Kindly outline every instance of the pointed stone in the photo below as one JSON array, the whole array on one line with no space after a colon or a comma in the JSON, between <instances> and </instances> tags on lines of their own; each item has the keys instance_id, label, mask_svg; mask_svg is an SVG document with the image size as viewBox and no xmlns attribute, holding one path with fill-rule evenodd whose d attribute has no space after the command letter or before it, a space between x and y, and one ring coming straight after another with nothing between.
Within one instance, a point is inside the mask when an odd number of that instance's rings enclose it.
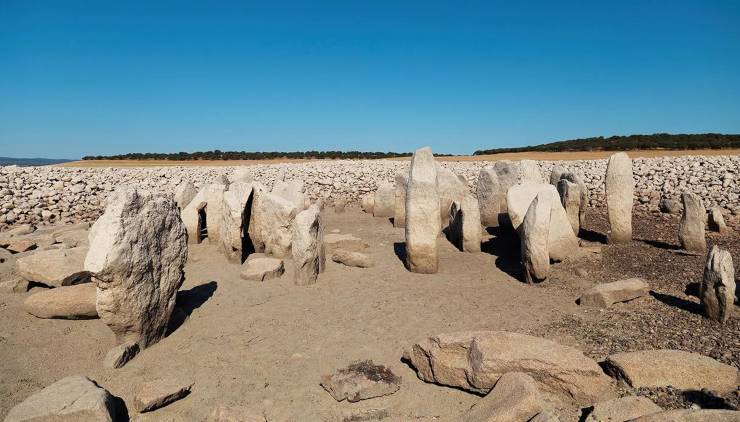
<instances>
[{"instance_id":1,"label":"pointed stone","mask_svg":"<svg viewBox=\"0 0 740 422\"><path fill-rule=\"evenodd\" d=\"M171 380L159 380L143 383L139 385L134 395L133 405L137 412L142 413L152 411L163 407L188 395L194 383L191 381Z\"/></svg>"},{"instance_id":2,"label":"pointed stone","mask_svg":"<svg viewBox=\"0 0 740 422\"><path fill-rule=\"evenodd\" d=\"M438 259L437 238L441 230L440 215L440 201L437 189L437 169L431 148L426 147L416 150L412 158L406 197L406 224L405 228L406 264L409 271L417 273L436 273L438 269Z\"/></svg>"},{"instance_id":3,"label":"pointed stone","mask_svg":"<svg viewBox=\"0 0 740 422\"><path fill-rule=\"evenodd\" d=\"M702 306L707 317L713 320L723 323L729 319L733 312L736 288L735 273L731 254L715 245L708 254L703 276L702 282L700 286L700 297Z\"/></svg>"},{"instance_id":4,"label":"pointed stone","mask_svg":"<svg viewBox=\"0 0 740 422\"><path fill-rule=\"evenodd\" d=\"M524 279L529 284L546 280L549 274L550 261L548 247L548 237L550 229L552 197L545 192L539 192L531 203L522 223L520 232L521 244L521 255Z\"/></svg>"},{"instance_id":5,"label":"pointed stone","mask_svg":"<svg viewBox=\"0 0 740 422\"><path fill-rule=\"evenodd\" d=\"M682 193L683 213L679 226L679 238L682 248L689 252L703 252L706 248L705 229L706 211L699 196L693 193Z\"/></svg>"},{"instance_id":6,"label":"pointed stone","mask_svg":"<svg viewBox=\"0 0 740 422\"><path fill-rule=\"evenodd\" d=\"M138 343L130 341L118 345L109 350L104 360L104 367L111 369L115 369L123 367L128 362L134 358L138 354L140 350Z\"/></svg>"},{"instance_id":7,"label":"pointed stone","mask_svg":"<svg viewBox=\"0 0 740 422\"><path fill-rule=\"evenodd\" d=\"M631 241L632 237L632 212L634 192L634 182L632 166L632 161L625 152L620 152L612 155L609 159L605 179L606 200L608 212L610 231L608 237L609 243L626 243Z\"/></svg>"}]
</instances>

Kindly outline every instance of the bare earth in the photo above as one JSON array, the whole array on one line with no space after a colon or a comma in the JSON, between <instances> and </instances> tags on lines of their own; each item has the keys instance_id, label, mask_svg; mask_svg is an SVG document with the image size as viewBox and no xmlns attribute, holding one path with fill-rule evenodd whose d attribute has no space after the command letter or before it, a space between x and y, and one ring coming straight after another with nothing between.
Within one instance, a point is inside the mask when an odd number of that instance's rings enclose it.
<instances>
[{"instance_id":1,"label":"bare earth","mask_svg":"<svg viewBox=\"0 0 740 422\"><path fill-rule=\"evenodd\" d=\"M32 393L65 376L80 374L92 379L130 404L136 384L159 378L189 378L196 381L191 394L141 420L203 420L218 404L240 404L266 415L269 421L309 421L340 420L364 409L387 409L389 421L431 421L459 416L481 398L464 391L423 383L401 359L403 349L426 336L461 330L508 330L545 336L576 347L596 359L616 351L666 346L698 351L737 366L740 332L737 313L724 327L706 320L696 313L697 300L682 290L701 273L703 257L682 257L672 252L676 219L653 216L636 219L636 238L631 247L603 245L603 254L555 265L552 279L534 287L519 282L518 243L508 241L505 234L492 230L479 254L460 253L440 237L440 272L431 276L406 272L397 254L402 250L403 229L394 229L390 222L350 208L345 213L323 212L327 232L351 233L367 241L376 266L368 269L350 268L327 260L327 268L314 286L293 286L291 264L282 278L262 283L239 279L240 266L231 264L209 244L192 246L178 305L190 314L187 320L164 340L143 352L120 370L103 369L103 357L114 344L113 333L99 320L70 321L37 319L20 308L27 294L0 294L0 416ZM369 359L388 366L404 380L397 394L352 404L336 401L318 385L320 376L355 361ZM601 311L579 308L574 299L596 281L609 281L630 276L644 276L658 294ZM603 216L594 215L586 233L598 245L603 238ZM668 407L690 406L690 402L669 392L653 399ZM720 240L737 257L740 237L736 229ZM731 398L715 398L721 406L735 406ZM589 271L585 277L574 276L576 267ZM696 341L696 337L713 339L708 345ZM630 314L645 322L635 324ZM710 245L720 237L708 236ZM138 415L130 408L132 420Z\"/></svg>"},{"instance_id":2,"label":"bare earth","mask_svg":"<svg viewBox=\"0 0 740 422\"><path fill-rule=\"evenodd\" d=\"M94 160L76 161L58 165L65 167L149 167L172 166L242 166L260 164L271 164L293 162L304 162L317 160L287 159L272 159L268 160L201 160L195 161L191 160L183 161L161 160ZM581 160L606 159L615 151L583 151L581 152L535 152L509 153L490 155L439 157L434 158L439 161L484 161L532 159L537 160ZM671 157L691 155L702 156L735 155L740 154L740 149L726 149L714 150L709 149L705 150L636 150L628 151L631 158ZM397 160L410 160L409 156Z\"/></svg>"}]
</instances>

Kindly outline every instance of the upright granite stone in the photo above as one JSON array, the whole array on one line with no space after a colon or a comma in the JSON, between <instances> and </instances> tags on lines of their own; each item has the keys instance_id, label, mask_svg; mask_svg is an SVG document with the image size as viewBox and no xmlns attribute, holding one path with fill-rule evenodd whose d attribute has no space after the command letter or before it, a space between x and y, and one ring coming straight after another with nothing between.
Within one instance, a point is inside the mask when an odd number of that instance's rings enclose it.
<instances>
[{"instance_id":1,"label":"upright granite stone","mask_svg":"<svg viewBox=\"0 0 740 422\"><path fill-rule=\"evenodd\" d=\"M549 273L550 261L548 249L548 239L550 228L552 196L541 190L530 204L521 227L520 233L521 241L521 257L522 261L524 278L527 283L532 283L544 281L548 277Z\"/></svg>"},{"instance_id":2,"label":"upright granite stone","mask_svg":"<svg viewBox=\"0 0 740 422\"><path fill-rule=\"evenodd\" d=\"M207 238L211 244L218 245L221 230L223 206L223 195L226 189L226 185L214 183L203 187L187 206L181 211L181 218L187 230L189 243L196 244L200 243Z\"/></svg>"},{"instance_id":3,"label":"upright granite stone","mask_svg":"<svg viewBox=\"0 0 740 422\"><path fill-rule=\"evenodd\" d=\"M609 243L626 243L632 240L632 213L634 190L634 181L632 167L632 161L625 152L620 152L612 155L609 159L605 179L606 201L607 203L610 232L608 238Z\"/></svg>"},{"instance_id":4,"label":"upright granite stone","mask_svg":"<svg viewBox=\"0 0 740 422\"><path fill-rule=\"evenodd\" d=\"M73 248L69 249L54 249L37 252L17 259L15 263L16 273L25 280L40 283L50 287L68 286L90 282L90 275L84 270L84 262L88 252L88 248Z\"/></svg>"},{"instance_id":5,"label":"upright granite stone","mask_svg":"<svg viewBox=\"0 0 740 422\"><path fill-rule=\"evenodd\" d=\"M304 193L304 184L302 181L296 180L285 181L279 180L274 185L271 192L276 195L290 202L296 209L299 212L306 208L306 197Z\"/></svg>"},{"instance_id":6,"label":"upright granite stone","mask_svg":"<svg viewBox=\"0 0 740 422\"><path fill-rule=\"evenodd\" d=\"M709 229L724 235L728 230L720 207L715 207L710 208L709 217Z\"/></svg>"},{"instance_id":7,"label":"upright granite stone","mask_svg":"<svg viewBox=\"0 0 740 422\"><path fill-rule=\"evenodd\" d=\"M580 218L582 203L581 187L577 184L564 179L562 179L557 183L557 187L561 202L566 212L569 221L573 230L574 234L578 235L580 228L581 218Z\"/></svg>"},{"instance_id":8,"label":"upright granite stone","mask_svg":"<svg viewBox=\"0 0 740 422\"><path fill-rule=\"evenodd\" d=\"M458 176L451 171L443 167L436 163L437 171L437 190L439 197L439 203L441 222L441 229L447 228L449 221L448 217L453 202L461 202L467 192L467 187Z\"/></svg>"},{"instance_id":9,"label":"upright granite stone","mask_svg":"<svg viewBox=\"0 0 740 422\"><path fill-rule=\"evenodd\" d=\"M461 203L453 202L449 216L450 220L448 232L450 240L460 251L473 253L481 251L481 226L478 202L471 194L466 194Z\"/></svg>"},{"instance_id":10,"label":"upright granite stone","mask_svg":"<svg viewBox=\"0 0 740 422\"><path fill-rule=\"evenodd\" d=\"M519 183L519 167L515 164L507 160L496 161L493 167L498 178L499 188L498 192L500 204L499 213L499 225L511 226L511 223L508 213L508 205L507 194L510 188Z\"/></svg>"},{"instance_id":11,"label":"upright granite stone","mask_svg":"<svg viewBox=\"0 0 740 422\"><path fill-rule=\"evenodd\" d=\"M254 197L248 233L256 252L261 252L279 258L285 258L290 254L292 237L291 227L298 211L293 203L277 195L263 191L257 188L254 193Z\"/></svg>"},{"instance_id":12,"label":"upright granite stone","mask_svg":"<svg viewBox=\"0 0 740 422\"><path fill-rule=\"evenodd\" d=\"M588 188L581 176L572 172L566 172L561 175L561 180L565 180L571 183L578 185L578 189L580 193L580 206L578 214L579 228L584 226L586 219L586 213L589 202L589 193ZM562 201L562 194L561 196L561 203Z\"/></svg>"},{"instance_id":13,"label":"upright granite stone","mask_svg":"<svg viewBox=\"0 0 740 422\"><path fill-rule=\"evenodd\" d=\"M706 211L699 196L693 193L682 193L683 212L679 227L679 239L683 249L690 252L701 252L706 250L705 227Z\"/></svg>"},{"instance_id":14,"label":"upright granite stone","mask_svg":"<svg viewBox=\"0 0 740 422\"><path fill-rule=\"evenodd\" d=\"M485 167L480 170L478 179L477 190L477 196L482 225L486 227L499 227L499 217L502 207L505 203L505 191L503 194L497 173L493 167Z\"/></svg>"},{"instance_id":15,"label":"upright granite stone","mask_svg":"<svg viewBox=\"0 0 740 422\"><path fill-rule=\"evenodd\" d=\"M387 183L382 183L377 189L374 196L373 209L373 217L382 217L386 218L390 217L394 217L395 207L395 188L393 184Z\"/></svg>"},{"instance_id":16,"label":"upright granite stone","mask_svg":"<svg viewBox=\"0 0 740 422\"><path fill-rule=\"evenodd\" d=\"M519 166L519 183L544 183L545 181L540 170L540 166L536 161L532 160L525 159L520 161Z\"/></svg>"},{"instance_id":17,"label":"upright granite stone","mask_svg":"<svg viewBox=\"0 0 740 422\"><path fill-rule=\"evenodd\" d=\"M707 317L716 321L723 323L729 319L733 312L736 288L735 273L731 254L715 245L708 254L702 282L700 286L700 297L702 306Z\"/></svg>"},{"instance_id":18,"label":"upright granite stone","mask_svg":"<svg viewBox=\"0 0 740 422\"><path fill-rule=\"evenodd\" d=\"M131 188L121 188L113 193L104 213L91 228L90 235L90 248L85 261L85 268L97 282L98 289L96 306L100 318L111 328L119 342L137 341L143 348L155 343L164 336L175 302L177 291L184 281L184 268L187 257L187 232L180 216L179 210L172 197Z\"/></svg>"},{"instance_id":19,"label":"upright granite stone","mask_svg":"<svg viewBox=\"0 0 740 422\"><path fill-rule=\"evenodd\" d=\"M324 236L319 207L313 205L297 215L293 223L292 234L292 254L295 267L295 285L308 285L316 283L318 274L324 271L325 261Z\"/></svg>"},{"instance_id":20,"label":"upright granite stone","mask_svg":"<svg viewBox=\"0 0 740 422\"><path fill-rule=\"evenodd\" d=\"M394 227L399 228L405 227L405 204L406 192L408 181L408 172L403 171L396 174L395 181L395 190L394 223Z\"/></svg>"},{"instance_id":21,"label":"upright granite stone","mask_svg":"<svg viewBox=\"0 0 740 422\"><path fill-rule=\"evenodd\" d=\"M188 181L182 181L176 188L174 195L174 199L178 206L181 210L185 208L193 199L197 195L198 191L192 182Z\"/></svg>"},{"instance_id":22,"label":"upright granite stone","mask_svg":"<svg viewBox=\"0 0 740 422\"><path fill-rule=\"evenodd\" d=\"M224 192L220 242L219 247L224 253L229 261L241 264L246 258L249 253L253 252L254 248L248 233L249 223L251 216L251 210L253 202L253 189L251 183L235 182L229 186L229 190Z\"/></svg>"},{"instance_id":23,"label":"upright granite stone","mask_svg":"<svg viewBox=\"0 0 740 422\"><path fill-rule=\"evenodd\" d=\"M437 189L437 169L431 148L425 147L416 150L412 158L406 197L405 258L407 267L411 272L422 273L436 273L438 269L438 257L437 238L441 230L440 215L440 201Z\"/></svg>"},{"instance_id":24,"label":"upright granite stone","mask_svg":"<svg viewBox=\"0 0 740 422\"><path fill-rule=\"evenodd\" d=\"M557 186L562 177L563 174L567 173L566 169L560 165L554 165L551 171L549 183L554 186Z\"/></svg>"}]
</instances>

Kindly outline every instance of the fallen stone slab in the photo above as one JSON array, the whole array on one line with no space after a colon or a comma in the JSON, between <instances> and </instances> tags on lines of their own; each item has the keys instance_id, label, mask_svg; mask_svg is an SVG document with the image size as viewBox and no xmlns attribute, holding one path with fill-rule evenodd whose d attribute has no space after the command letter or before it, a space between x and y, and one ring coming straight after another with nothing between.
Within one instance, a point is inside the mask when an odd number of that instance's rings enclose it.
<instances>
[{"instance_id":1,"label":"fallen stone slab","mask_svg":"<svg viewBox=\"0 0 740 422\"><path fill-rule=\"evenodd\" d=\"M4 248L14 253L20 253L29 251L37 248L38 245L35 239L27 238L20 238L11 240L3 245Z\"/></svg>"},{"instance_id":2,"label":"fallen stone slab","mask_svg":"<svg viewBox=\"0 0 740 422\"><path fill-rule=\"evenodd\" d=\"M90 282L90 275L84 268L84 261L88 252L88 248L73 248L71 249L61 249L42 251L20 258L16 262L16 271L18 275L27 280L44 284L51 287L68 286Z\"/></svg>"},{"instance_id":3,"label":"fallen stone slab","mask_svg":"<svg viewBox=\"0 0 740 422\"><path fill-rule=\"evenodd\" d=\"M706 389L723 394L733 391L737 386L737 368L724 364L713 359L699 354L676 350L660 349L620 353L609 356L604 363L606 373L623 383L635 388L646 387L662 387L671 386L675 388L686 390L697 390Z\"/></svg>"},{"instance_id":4,"label":"fallen stone slab","mask_svg":"<svg viewBox=\"0 0 740 422\"><path fill-rule=\"evenodd\" d=\"M133 404L136 411L140 413L148 412L158 409L187 396L190 392L194 383L190 381L167 379L169 380L160 380L143 383L137 387L134 397Z\"/></svg>"},{"instance_id":5,"label":"fallen stone slab","mask_svg":"<svg viewBox=\"0 0 740 422\"><path fill-rule=\"evenodd\" d=\"M404 358L416 369L418 377L425 381L459 388L481 394L488 393L503 374L516 371L528 374L536 380L541 391L555 395L567 402L573 401L584 406L611 397L611 383L598 364L578 350L543 338L503 331L466 331L439 335L419 342L404 352Z\"/></svg>"},{"instance_id":6,"label":"fallen stone slab","mask_svg":"<svg viewBox=\"0 0 740 422\"><path fill-rule=\"evenodd\" d=\"M622 422L629 421L647 415L663 411L664 410L646 397L634 396L627 396L599 403L594 405L593 409L586 418L584 422L603 422L607 421Z\"/></svg>"},{"instance_id":7,"label":"fallen stone slab","mask_svg":"<svg viewBox=\"0 0 740 422\"><path fill-rule=\"evenodd\" d=\"M700 299L705 315L709 318L724 324L729 319L733 312L736 293L735 273L731 253L714 245L708 255L700 288Z\"/></svg>"},{"instance_id":8,"label":"fallen stone slab","mask_svg":"<svg viewBox=\"0 0 740 422\"><path fill-rule=\"evenodd\" d=\"M68 229L54 232L52 236L55 242L63 244L68 248L83 247L88 247L89 242L88 238L89 234L88 228L78 228L76 229Z\"/></svg>"},{"instance_id":9,"label":"fallen stone slab","mask_svg":"<svg viewBox=\"0 0 740 422\"><path fill-rule=\"evenodd\" d=\"M373 266L373 262L372 258L368 255L363 253L344 250L345 249L336 249L332 255L332 261L343 264L347 266L363 268L368 268Z\"/></svg>"},{"instance_id":10,"label":"fallen stone slab","mask_svg":"<svg viewBox=\"0 0 740 422\"><path fill-rule=\"evenodd\" d=\"M320 384L335 400L340 401L346 400L353 403L359 401L392 394L400 389L401 378L397 376L388 368L382 365L376 365L370 360L350 364L345 368L341 368L331 375L322 375Z\"/></svg>"},{"instance_id":11,"label":"fallen stone slab","mask_svg":"<svg viewBox=\"0 0 740 422\"><path fill-rule=\"evenodd\" d=\"M98 318L96 306L96 286L92 283L86 283L77 285L60 287L35 293L28 297L24 302L24 310L30 314L39 318L48 319L54 318L63 319L85 319Z\"/></svg>"},{"instance_id":12,"label":"fallen stone slab","mask_svg":"<svg viewBox=\"0 0 740 422\"><path fill-rule=\"evenodd\" d=\"M602 308L606 308L618 302L624 302L648 295L650 290L649 286L645 280L638 278L633 278L607 283L599 284L588 290L582 294L579 300L579 304L583 306Z\"/></svg>"},{"instance_id":13,"label":"fallen stone slab","mask_svg":"<svg viewBox=\"0 0 740 422\"><path fill-rule=\"evenodd\" d=\"M104 367L111 369L116 369L122 367L139 353L140 348L137 342L129 341L116 346L109 350L104 360Z\"/></svg>"},{"instance_id":14,"label":"fallen stone slab","mask_svg":"<svg viewBox=\"0 0 740 422\"><path fill-rule=\"evenodd\" d=\"M82 376L70 376L52 384L32 395L10 410L6 417L4 422L41 421L48 421L111 422L115 420L118 412L117 402L112 395L89 379Z\"/></svg>"},{"instance_id":15,"label":"fallen stone slab","mask_svg":"<svg viewBox=\"0 0 740 422\"><path fill-rule=\"evenodd\" d=\"M740 411L712 409L682 409L678 410L672 410L648 415L635 419L630 422L740 422Z\"/></svg>"},{"instance_id":16,"label":"fallen stone slab","mask_svg":"<svg viewBox=\"0 0 740 422\"><path fill-rule=\"evenodd\" d=\"M324 242L327 253L337 248L352 251L360 251L368 248L369 244L363 240L351 234L345 234L332 233L324 235Z\"/></svg>"},{"instance_id":17,"label":"fallen stone slab","mask_svg":"<svg viewBox=\"0 0 740 422\"><path fill-rule=\"evenodd\" d=\"M493 388L483 399L464 414L461 420L468 422L511 422L528 421L544 410L544 403L535 380L529 375L519 372L510 372L501 376Z\"/></svg>"},{"instance_id":18,"label":"fallen stone slab","mask_svg":"<svg viewBox=\"0 0 740 422\"><path fill-rule=\"evenodd\" d=\"M281 277L285 270L283 259L268 257L263 254L251 254L241 267L240 278L245 280L260 281L265 281Z\"/></svg>"}]
</instances>

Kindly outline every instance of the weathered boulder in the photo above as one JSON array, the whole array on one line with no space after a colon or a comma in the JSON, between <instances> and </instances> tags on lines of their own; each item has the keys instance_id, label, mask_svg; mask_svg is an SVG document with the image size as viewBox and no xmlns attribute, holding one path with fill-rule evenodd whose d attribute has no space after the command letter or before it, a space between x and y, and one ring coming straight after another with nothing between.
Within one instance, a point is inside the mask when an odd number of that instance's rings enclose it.
<instances>
[{"instance_id":1,"label":"weathered boulder","mask_svg":"<svg viewBox=\"0 0 740 422\"><path fill-rule=\"evenodd\" d=\"M186 228L188 236L188 242L195 244L200 243L207 237L212 244L217 245L220 237L220 226L222 222L223 202L223 194L226 189L225 185L215 183L202 187L193 199L181 210L181 218Z\"/></svg>"},{"instance_id":2,"label":"weathered boulder","mask_svg":"<svg viewBox=\"0 0 740 422\"><path fill-rule=\"evenodd\" d=\"M461 202L453 202L449 214L449 220L448 235L450 240L460 251L473 253L481 251L481 226L480 211L477 200L470 194L466 194Z\"/></svg>"},{"instance_id":3,"label":"weathered boulder","mask_svg":"<svg viewBox=\"0 0 740 422\"><path fill-rule=\"evenodd\" d=\"M553 261L562 261L578 249L578 240L573 231L565 211L560 202L560 198L555 187L549 184L524 183L511 187L507 193L508 213L513 227L518 231L533 199L542 191L551 197L551 213L548 237L548 253Z\"/></svg>"},{"instance_id":4,"label":"weathered boulder","mask_svg":"<svg viewBox=\"0 0 740 422\"><path fill-rule=\"evenodd\" d=\"M404 352L404 358L416 369L418 377L423 380L479 393L488 393L502 375L508 372L523 372L536 380L540 390L556 396L568 402L572 400L582 405L588 405L612 395L609 377L605 376L598 364L578 350L543 338L503 331L469 331L435 336L419 342Z\"/></svg>"},{"instance_id":5,"label":"weathered boulder","mask_svg":"<svg viewBox=\"0 0 740 422\"><path fill-rule=\"evenodd\" d=\"M584 422L605 422L609 421L620 422L630 421L639 417L663 411L664 410L646 397L634 396L628 396L610 400L596 404L586 418Z\"/></svg>"},{"instance_id":6,"label":"weathered boulder","mask_svg":"<svg viewBox=\"0 0 740 422\"><path fill-rule=\"evenodd\" d=\"M320 385L337 401L347 400L352 403L372 398L390 395L399 390L401 378L397 376L388 368L382 365L375 365L371 360L352 363L345 368L338 369L334 374L321 376Z\"/></svg>"},{"instance_id":7,"label":"weathered boulder","mask_svg":"<svg viewBox=\"0 0 740 422\"><path fill-rule=\"evenodd\" d=\"M281 277L285 271L283 259L268 257L260 253L255 254L251 254L242 265L240 274L240 278L247 280L258 281L266 281L272 279Z\"/></svg>"},{"instance_id":8,"label":"weathered boulder","mask_svg":"<svg viewBox=\"0 0 740 422\"><path fill-rule=\"evenodd\" d=\"M142 413L152 411L163 407L188 395L195 383L189 380L166 379L142 383L137 388L134 394L133 404L136 411Z\"/></svg>"},{"instance_id":9,"label":"weathered boulder","mask_svg":"<svg viewBox=\"0 0 740 422\"><path fill-rule=\"evenodd\" d=\"M683 193L681 197L683 205L683 212L679 227L679 239L683 249L690 252L701 252L706 250L705 229L706 211L699 196L693 193Z\"/></svg>"},{"instance_id":10,"label":"weathered boulder","mask_svg":"<svg viewBox=\"0 0 740 422\"><path fill-rule=\"evenodd\" d=\"M632 213L634 190L634 182L632 166L632 161L625 152L620 152L612 155L609 159L605 179L606 200L608 211L610 230L608 237L609 243L625 243L631 241L632 237Z\"/></svg>"},{"instance_id":11,"label":"weathered boulder","mask_svg":"<svg viewBox=\"0 0 740 422\"><path fill-rule=\"evenodd\" d=\"M443 167L437 163L435 163L437 174L437 191L439 198L439 203L441 223L441 229L446 228L449 222L448 215L449 217L451 207L454 202L461 202L468 191L467 186L458 176L451 171Z\"/></svg>"},{"instance_id":12,"label":"weathered boulder","mask_svg":"<svg viewBox=\"0 0 740 422\"><path fill-rule=\"evenodd\" d=\"M562 177L563 174L567 173L567 171L563 166L559 165L555 165L552 169L550 175L549 183L554 186L557 186Z\"/></svg>"},{"instance_id":13,"label":"weathered boulder","mask_svg":"<svg viewBox=\"0 0 740 422\"><path fill-rule=\"evenodd\" d=\"M395 207L395 188L393 184L387 183L382 183L377 189L374 196L372 212L374 217L394 217Z\"/></svg>"},{"instance_id":14,"label":"weathered boulder","mask_svg":"<svg viewBox=\"0 0 740 422\"><path fill-rule=\"evenodd\" d=\"M703 276L702 282L700 286L700 297L702 306L705 314L708 318L724 323L729 319L733 312L736 288L735 273L731 254L715 245L708 254Z\"/></svg>"},{"instance_id":15,"label":"weathered boulder","mask_svg":"<svg viewBox=\"0 0 740 422\"><path fill-rule=\"evenodd\" d=\"M507 193L511 187L519 183L519 166L507 160L500 161L496 161L493 167L498 179L499 188L498 193L500 199L499 218L499 225L511 225L508 213Z\"/></svg>"},{"instance_id":16,"label":"weathered boulder","mask_svg":"<svg viewBox=\"0 0 740 422\"><path fill-rule=\"evenodd\" d=\"M223 200L222 221L220 226L221 232L219 243L219 247L224 253L230 262L242 263L248 254L252 252L254 248L248 233L249 223L251 216L251 211L253 200L253 189L251 184L242 182L234 182L229 186L229 190L223 193Z\"/></svg>"},{"instance_id":17,"label":"weathered boulder","mask_svg":"<svg viewBox=\"0 0 740 422\"><path fill-rule=\"evenodd\" d=\"M35 293L28 297L24 302L24 310L30 314L39 318L80 319L98 318L98 314L96 308L96 287L94 283L86 283L77 285L60 287Z\"/></svg>"},{"instance_id":18,"label":"weathered boulder","mask_svg":"<svg viewBox=\"0 0 740 422\"><path fill-rule=\"evenodd\" d=\"M41 283L50 287L68 286L77 284L88 283L90 280L90 275L84 268L84 264L85 258L88 252L88 248L73 248L69 249L55 249L37 252L33 254L16 259L16 271L19 276L26 280Z\"/></svg>"},{"instance_id":19,"label":"weathered boulder","mask_svg":"<svg viewBox=\"0 0 740 422\"><path fill-rule=\"evenodd\" d=\"M324 271L325 262L324 231L319 208L314 205L299 213L294 219L292 231L292 254L295 267L295 284L300 285L307 285L316 283L318 274Z\"/></svg>"},{"instance_id":20,"label":"weathered boulder","mask_svg":"<svg viewBox=\"0 0 740 422\"><path fill-rule=\"evenodd\" d=\"M366 213L372 214L374 211L374 195L372 195L368 194L368 195L363 196L361 200L361 206L362 210Z\"/></svg>"},{"instance_id":21,"label":"weathered boulder","mask_svg":"<svg viewBox=\"0 0 740 422\"><path fill-rule=\"evenodd\" d=\"M304 193L304 183L299 180L294 180L286 181L278 180L273 187L271 193L280 197L286 200L294 206L298 213L306 208L306 197Z\"/></svg>"},{"instance_id":22,"label":"weathered boulder","mask_svg":"<svg viewBox=\"0 0 740 422\"><path fill-rule=\"evenodd\" d=\"M171 196L126 187L113 192L103 215L95 222L90 233L90 249L85 260L84 269L89 271L97 282L97 310L100 317L111 329L120 343L134 341L145 347L157 342L164 336L175 302L177 291L184 281L184 268L187 257L187 231L180 217L179 209Z\"/></svg>"},{"instance_id":23,"label":"weathered boulder","mask_svg":"<svg viewBox=\"0 0 740 422\"><path fill-rule=\"evenodd\" d=\"M579 305L601 308L606 308L617 302L624 302L648 295L650 290L649 286L645 280L638 278L632 278L597 285L583 293L579 300Z\"/></svg>"},{"instance_id":24,"label":"weathered boulder","mask_svg":"<svg viewBox=\"0 0 740 422\"><path fill-rule=\"evenodd\" d=\"M524 278L527 283L532 283L544 281L548 277L549 273L550 261L548 249L548 239L550 228L552 196L541 190L532 201L520 227L521 257L522 261Z\"/></svg>"},{"instance_id":25,"label":"weathered boulder","mask_svg":"<svg viewBox=\"0 0 740 422\"><path fill-rule=\"evenodd\" d=\"M287 257L291 250L291 227L298 211L294 204L279 196L256 189L254 193L254 197L248 230L248 234L256 252L261 252L279 258Z\"/></svg>"},{"instance_id":26,"label":"weathered boulder","mask_svg":"<svg viewBox=\"0 0 740 422\"><path fill-rule=\"evenodd\" d=\"M505 192L502 192L501 186L498 175L493 167L484 167L479 172L477 188L477 196L482 225L486 227L495 227L499 226L499 215L502 211L502 208L505 204Z\"/></svg>"},{"instance_id":27,"label":"weathered boulder","mask_svg":"<svg viewBox=\"0 0 740 422\"><path fill-rule=\"evenodd\" d=\"M735 389L737 385L737 368L719 362L711 358L699 354L676 350L660 349L619 353L609 356L604 363L605 371L614 378L635 388L648 387L662 387L671 386L675 388L687 390L697 390L706 389L725 394Z\"/></svg>"},{"instance_id":28,"label":"weathered boulder","mask_svg":"<svg viewBox=\"0 0 740 422\"><path fill-rule=\"evenodd\" d=\"M727 233L728 229L726 224L720 207L714 207L710 208L708 225L710 230L723 234Z\"/></svg>"},{"instance_id":29,"label":"weathered boulder","mask_svg":"<svg viewBox=\"0 0 740 422\"><path fill-rule=\"evenodd\" d=\"M441 230L440 215L440 200L437 189L437 169L431 148L425 147L416 150L412 158L406 197L405 256L406 266L409 271L419 273L436 273L438 268L438 259L437 238Z\"/></svg>"},{"instance_id":30,"label":"weathered boulder","mask_svg":"<svg viewBox=\"0 0 740 422\"><path fill-rule=\"evenodd\" d=\"M491 391L478 403L462 416L462 420L469 422L515 422L528 421L543 410L545 406L536 382L530 375L519 372L509 372L500 377Z\"/></svg>"},{"instance_id":31,"label":"weathered boulder","mask_svg":"<svg viewBox=\"0 0 740 422\"><path fill-rule=\"evenodd\" d=\"M408 183L408 172L404 171L396 174L395 178L394 203L394 227L399 228L405 227L405 205L406 191Z\"/></svg>"},{"instance_id":32,"label":"weathered boulder","mask_svg":"<svg viewBox=\"0 0 740 422\"><path fill-rule=\"evenodd\" d=\"M196 188L192 182L188 181L182 181L176 188L174 194L174 199L178 206L181 210L187 207L188 204L194 199L198 192L197 188Z\"/></svg>"},{"instance_id":33,"label":"weathered boulder","mask_svg":"<svg viewBox=\"0 0 740 422\"><path fill-rule=\"evenodd\" d=\"M363 268L368 268L373 266L373 260L369 255L359 252L351 251L339 248L334 250L332 257L332 261L343 264L347 266Z\"/></svg>"},{"instance_id":34,"label":"weathered boulder","mask_svg":"<svg viewBox=\"0 0 740 422\"><path fill-rule=\"evenodd\" d=\"M117 402L112 395L84 376L71 376L62 379L46 387L40 391L32 395L10 410L5 418L5 422L57 421L62 422L111 422L117 420L118 408Z\"/></svg>"},{"instance_id":35,"label":"weathered boulder","mask_svg":"<svg viewBox=\"0 0 740 422\"><path fill-rule=\"evenodd\" d=\"M111 348L106 355L104 362L104 367L111 369L116 369L122 367L139 353L140 347L135 341L128 341Z\"/></svg>"},{"instance_id":36,"label":"weathered boulder","mask_svg":"<svg viewBox=\"0 0 740 422\"><path fill-rule=\"evenodd\" d=\"M580 202L579 200L580 207L578 213L578 222L579 228L585 224L586 218L586 214L589 202L589 190L581 175L573 172L566 172L561 175L561 180L565 180L578 186L578 191L580 194ZM564 196L561 193L561 203Z\"/></svg>"},{"instance_id":37,"label":"weathered boulder","mask_svg":"<svg viewBox=\"0 0 740 422\"><path fill-rule=\"evenodd\" d=\"M230 183L236 183L238 182L249 183L253 182L254 178L252 170L249 166L240 166L233 171L231 175L227 176Z\"/></svg>"},{"instance_id":38,"label":"weathered boulder","mask_svg":"<svg viewBox=\"0 0 740 422\"><path fill-rule=\"evenodd\" d=\"M581 219L582 199L581 186L562 178L557 184L557 189L561 199L561 203L565 210L573 231L577 236L580 230Z\"/></svg>"},{"instance_id":39,"label":"weathered boulder","mask_svg":"<svg viewBox=\"0 0 740 422\"><path fill-rule=\"evenodd\" d=\"M536 183L538 184L545 183L545 180L540 170L540 165L535 161L526 159L519 162L519 183Z\"/></svg>"},{"instance_id":40,"label":"weathered boulder","mask_svg":"<svg viewBox=\"0 0 740 422\"><path fill-rule=\"evenodd\" d=\"M651 414L637 418L629 422L740 422L740 411L713 409L680 409L676 410L672 410Z\"/></svg>"}]
</instances>

